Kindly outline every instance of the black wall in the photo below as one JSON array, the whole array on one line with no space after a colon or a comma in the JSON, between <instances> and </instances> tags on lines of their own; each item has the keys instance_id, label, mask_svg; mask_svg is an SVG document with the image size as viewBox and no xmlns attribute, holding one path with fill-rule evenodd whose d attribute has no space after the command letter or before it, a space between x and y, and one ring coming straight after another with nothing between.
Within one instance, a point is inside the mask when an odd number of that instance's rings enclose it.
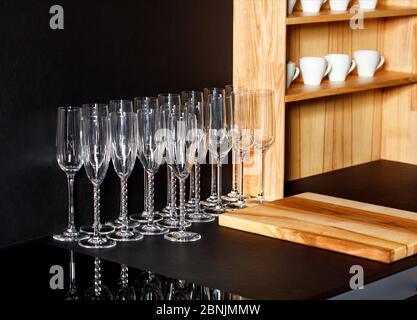
<instances>
[{"instance_id":1,"label":"black wall","mask_svg":"<svg viewBox=\"0 0 417 320\"><path fill-rule=\"evenodd\" d=\"M65 227L67 215L67 195L65 174L57 166L55 154L56 107L63 105L79 105L83 103L97 101L106 102L113 98L130 98L143 95L154 95L160 92L178 92L183 89L201 89L207 86L223 86L232 82L232 0L57 0L0 0L0 205L0 247L49 235ZM92 221L92 187L83 169L76 175L76 225ZM102 188L102 220L118 216L119 182L111 166ZM142 209L143 173L141 165L138 161L129 182L129 204L131 213ZM65 30L53 30L49 29L50 7L56 4L63 5L65 14ZM161 207L165 201L166 168L162 167L157 175L155 198ZM206 196L209 190L209 171L206 166L203 173L203 191ZM224 187L230 188L230 167L226 171Z\"/></svg>"}]
</instances>

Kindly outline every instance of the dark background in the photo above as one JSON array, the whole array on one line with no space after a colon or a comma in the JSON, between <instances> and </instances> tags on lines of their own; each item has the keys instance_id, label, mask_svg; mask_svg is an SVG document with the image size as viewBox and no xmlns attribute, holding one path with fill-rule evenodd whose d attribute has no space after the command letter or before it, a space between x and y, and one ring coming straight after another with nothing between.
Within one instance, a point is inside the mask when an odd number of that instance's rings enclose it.
<instances>
[{"instance_id":1,"label":"dark background","mask_svg":"<svg viewBox=\"0 0 417 320\"><path fill-rule=\"evenodd\" d=\"M144 95L155 95L161 92L178 92L184 89L201 89L208 86L223 86L232 82L232 0L87 0L83 1L65 0L56 1L40 0L0 0L0 144L1 148L0 169L0 247L47 236L65 229L67 216L67 187L65 174L57 166L55 154L56 107L63 105L81 105L87 102L106 102L115 98L131 98ZM83 169L76 175L76 226L92 221L92 187ZM102 187L102 221L117 217L119 208L119 182L111 165ZM129 182L129 212L133 213L142 209L143 195L143 169L138 161ZM56 4L63 5L65 14L65 30L53 30L49 29L50 7ZM162 167L156 177L156 199L160 209L164 204L166 193L166 168ZM209 167L203 168L203 195L208 196L210 175ZM230 166L225 171L224 186L226 192L230 187Z\"/></svg>"}]
</instances>

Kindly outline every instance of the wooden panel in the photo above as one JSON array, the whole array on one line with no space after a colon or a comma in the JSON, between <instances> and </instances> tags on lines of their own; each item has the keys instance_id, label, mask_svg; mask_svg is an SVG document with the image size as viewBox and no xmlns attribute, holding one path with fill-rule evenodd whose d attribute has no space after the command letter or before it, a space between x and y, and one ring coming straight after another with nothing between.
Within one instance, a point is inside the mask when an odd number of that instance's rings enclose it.
<instances>
[{"instance_id":1,"label":"wooden panel","mask_svg":"<svg viewBox=\"0 0 417 320\"><path fill-rule=\"evenodd\" d=\"M384 90L382 102L382 138L381 152L382 158L392 160L409 163L417 164L417 86L415 85L409 85L409 86ZM417 44L417 17L410 18L401 18L390 20L385 22L384 45L384 54L387 59L387 66L392 70L403 72L417 72L417 58L416 54ZM405 5L417 5L417 0L404 0L400 2ZM389 3L398 2L394 1L385 0Z\"/></svg>"},{"instance_id":2,"label":"wooden panel","mask_svg":"<svg viewBox=\"0 0 417 320\"><path fill-rule=\"evenodd\" d=\"M348 12L344 13L333 12L328 9L323 9L317 14L304 13L301 11L296 11L290 16L286 20L286 24L289 25L307 24L314 23L332 22L349 20L357 14ZM407 16L416 15L417 13L417 8L413 8L400 6L379 6L376 10L370 11L365 11L363 14L364 19L369 19L389 17Z\"/></svg>"},{"instance_id":3,"label":"wooden panel","mask_svg":"<svg viewBox=\"0 0 417 320\"><path fill-rule=\"evenodd\" d=\"M307 193L280 200L261 206L252 207L236 212L224 214L219 217L219 225L228 227L310 246L339 252L386 263L393 262L415 254L417 250L417 213L384 207L327 196L311 193Z\"/></svg>"},{"instance_id":4,"label":"wooden panel","mask_svg":"<svg viewBox=\"0 0 417 320\"><path fill-rule=\"evenodd\" d=\"M266 155L265 164L266 177L265 186L265 195L268 200L277 199L283 197L284 171L284 161L285 93L286 55L285 57L286 29L285 23L286 15L286 1L256 0L234 0L234 40L233 69L235 85L252 89L267 88L275 90L276 141ZM253 164L245 166L245 192L252 195L256 195L258 191L259 160L255 160Z\"/></svg>"}]
</instances>

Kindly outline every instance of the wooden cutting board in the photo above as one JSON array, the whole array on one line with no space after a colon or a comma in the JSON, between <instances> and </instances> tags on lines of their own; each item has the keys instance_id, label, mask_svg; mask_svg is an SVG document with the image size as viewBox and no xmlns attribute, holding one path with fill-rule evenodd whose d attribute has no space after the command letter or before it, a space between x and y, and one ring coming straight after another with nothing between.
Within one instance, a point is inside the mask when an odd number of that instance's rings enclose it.
<instances>
[{"instance_id":1,"label":"wooden cutting board","mask_svg":"<svg viewBox=\"0 0 417 320\"><path fill-rule=\"evenodd\" d=\"M386 263L390 263L415 254L417 250L417 213L406 211L338 198L312 193L304 193L298 195L262 205L220 215L218 223L222 226L310 246L320 248Z\"/></svg>"}]
</instances>

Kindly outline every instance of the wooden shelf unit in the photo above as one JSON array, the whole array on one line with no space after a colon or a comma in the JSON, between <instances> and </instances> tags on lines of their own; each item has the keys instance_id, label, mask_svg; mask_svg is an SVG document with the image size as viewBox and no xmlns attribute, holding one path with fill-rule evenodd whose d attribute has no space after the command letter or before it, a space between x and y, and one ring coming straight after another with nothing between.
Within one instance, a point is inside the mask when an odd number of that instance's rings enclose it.
<instances>
[{"instance_id":1,"label":"wooden shelf unit","mask_svg":"<svg viewBox=\"0 0 417 320\"><path fill-rule=\"evenodd\" d=\"M295 25L317 23L333 22L342 21L347 21L359 15L357 13L363 14L364 19L386 18L393 17L408 16L417 15L417 7L391 6L380 6L374 10L369 10L355 11L354 13L350 13L349 8L347 12L335 12L328 9L321 10L319 13L315 14L305 13L301 11L294 11L291 15L286 18L286 25Z\"/></svg>"},{"instance_id":2,"label":"wooden shelf unit","mask_svg":"<svg viewBox=\"0 0 417 320\"><path fill-rule=\"evenodd\" d=\"M268 200L280 199L284 193L284 182L382 159L417 164L417 0L379 0L378 9L364 14L364 29L351 29L349 21L351 15L329 13L327 3L319 15L305 16L299 12L299 1L292 16L287 17L287 1L265 0L234 0L234 48L233 59L234 85L252 88L269 88L275 90L276 141L265 157L265 193ZM303 86L301 77L286 91L286 62L291 61L298 63L301 56L324 56L330 53L345 53L353 55L354 51L362 49L377 50L385 57L386 63L373 79L360 79L353 74L342 84L329 83L326 79L319 88ZM245 191L253 196L258 192L259 170L248 170L260 166L260 159L246 165Z\"/></svg>"},{"instance_id":3,"label":"wooden shelf unit","mask_svg":"<svg viewBox=\"0 0 417 320\"><path fill-rule=\"evenodd\" d=\"M382 70L382 71L377 72L374 78L361 78L356 75L349 76L345 82L331 82L327 79L322 82L320 86L306 86L302 83L297 83L291 86L287 91L285 102L294 102L319 98L352 93L376 89L403 85L415 83L417 82L417 74L406 73L386 71Z\"/></svg>"}]
</instances>

